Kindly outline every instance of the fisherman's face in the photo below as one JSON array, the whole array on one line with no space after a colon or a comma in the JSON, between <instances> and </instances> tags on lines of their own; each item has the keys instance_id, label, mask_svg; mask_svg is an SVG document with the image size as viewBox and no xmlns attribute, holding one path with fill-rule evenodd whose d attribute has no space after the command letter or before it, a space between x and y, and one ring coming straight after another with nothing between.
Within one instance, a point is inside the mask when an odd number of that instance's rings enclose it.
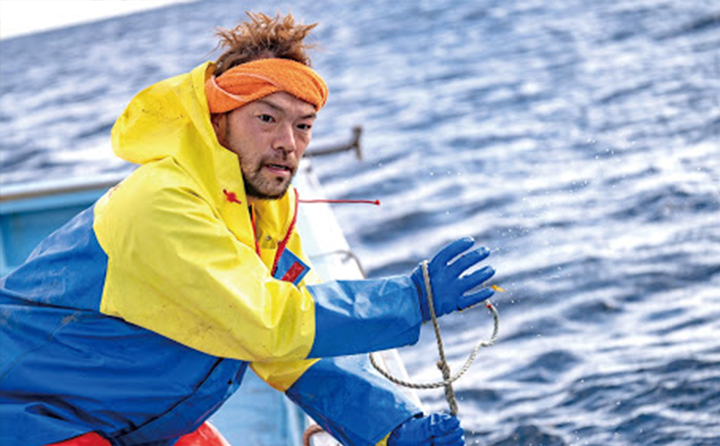
<instances>
[{"instance_id":1,"label":"fisherman's face","mask_svg":"<svg viewBox=\"0 0 720 446\"><path fill-rule=\"evenodd\" d=\"M230 112L212 116L212 123L220 143L238 156L248 199L279 199L285 194L299 166L299 162L311 140L311 131L316 116L315 107L285 92L278 92L252 102Z\"/></svg>"}]
</instances>

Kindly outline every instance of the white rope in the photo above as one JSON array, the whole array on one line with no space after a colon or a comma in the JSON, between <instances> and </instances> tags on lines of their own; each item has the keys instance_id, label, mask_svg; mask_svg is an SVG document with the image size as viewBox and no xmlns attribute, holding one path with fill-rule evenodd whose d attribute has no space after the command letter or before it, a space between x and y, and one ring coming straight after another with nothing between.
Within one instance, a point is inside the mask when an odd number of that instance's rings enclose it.
<instances>
[{"instance_id":1,"label":"white rope","mask_svg":"<svg viewBox=\"0 0 720 446\"><path fill-rule=\"evenodd\" d=\"M499 327L499 316L497 310L491 302L486 301L485 305L494 317L494 328L490 340L486 341L480 341L475 347L461 369L456 375L452 376L449 365L445 357L444 348L439 325L435 311L433 295L427 261L423 261L422 268L426 291L429 311L435 332L438 351L440 358L437 364L443 375L443 380L438 382L430 383L415 383L399 379L380 367L376 361L372 352L369 356L372 364L378 372L395 384L414 389L432 389L444 387L446 399L450 408L452 415L456 415L458 411L457 403L454 394L452 384L465 374L476 358L480 348L488 347L494 344L497 338Z\"/></svg>"}]
</instances>

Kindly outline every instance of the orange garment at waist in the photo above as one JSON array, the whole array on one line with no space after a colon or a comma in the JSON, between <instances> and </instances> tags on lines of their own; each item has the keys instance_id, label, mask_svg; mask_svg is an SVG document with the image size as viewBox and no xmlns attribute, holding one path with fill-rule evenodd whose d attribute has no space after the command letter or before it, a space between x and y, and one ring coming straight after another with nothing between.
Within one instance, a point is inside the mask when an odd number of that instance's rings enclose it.
<instances>
[{"instance_id":1,"label":"orange garment at waist","mask_svg":"<svg viewBox=\"0 0 720 446\"><path fill-rule=\"evenodd\" d=\"M175 446L231 446L218 430L207 421L199 427L195 432L185 435L178 440ZM46 446L112 446L110 442L95 432L91 432L81 436Z\"/></svg>"}]
</instances>

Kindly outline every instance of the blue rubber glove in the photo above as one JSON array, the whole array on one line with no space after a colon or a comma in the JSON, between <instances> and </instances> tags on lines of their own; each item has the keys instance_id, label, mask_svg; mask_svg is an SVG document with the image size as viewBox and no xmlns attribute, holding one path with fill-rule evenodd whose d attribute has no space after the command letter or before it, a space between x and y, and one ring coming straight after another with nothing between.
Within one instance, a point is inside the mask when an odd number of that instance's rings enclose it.
<instances>
[{"instance_id":1,"label":"blue rubber glove","mask_svg":"<svg viewBox=\"0 0 720 446\"><path fill-rule=\"evenodd\" d=\"M464 431L460 425L458 418L447 414L435 414L419 418L411 418L393 430L387 441L387 446L431 446L435 445L450 446L465 446Z\"/></svg>"},{"instance_id":2,"label":"blue rubber glove","mask_svg":"<svg viewBox=\"0 0 720 446\"><path fill-rule=\"evenodd\" d=\"M463 275L467 270L475 266L488 257L490 252L487 248L483 247L467 252L474 244L474 239L467 237L456 241L443 248L428 264L428 268L434 297L433 301L435 312L438 317L451 312L467 308L491 297L495 292L490 288L483 288L471 293L467 294L470 290L481 285L495 274L493 267L486 266L467 275ZM429 321L430 317L425 286L421 264L412 272L411 277L419 291L419 298L423 321Z\"/></svg>"}]
</instances>

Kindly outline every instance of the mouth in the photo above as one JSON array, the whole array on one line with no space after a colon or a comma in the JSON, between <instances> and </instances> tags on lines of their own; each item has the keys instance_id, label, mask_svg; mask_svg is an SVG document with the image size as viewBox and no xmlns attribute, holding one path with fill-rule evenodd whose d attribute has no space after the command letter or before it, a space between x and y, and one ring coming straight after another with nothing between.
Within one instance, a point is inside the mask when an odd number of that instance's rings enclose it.
<instances>
[{"instance_id":1,"label":"mouth","mask_svg":"<svg viewBox=\"0 0 720 446\"><path fill-rule=\"evenodd\" d=\"M276 175L283 176L289 176L293 174L294 170L293 168L287 165L274 163L267 163L264 167L272 173Z\"/></svg>"}]
</instances>

